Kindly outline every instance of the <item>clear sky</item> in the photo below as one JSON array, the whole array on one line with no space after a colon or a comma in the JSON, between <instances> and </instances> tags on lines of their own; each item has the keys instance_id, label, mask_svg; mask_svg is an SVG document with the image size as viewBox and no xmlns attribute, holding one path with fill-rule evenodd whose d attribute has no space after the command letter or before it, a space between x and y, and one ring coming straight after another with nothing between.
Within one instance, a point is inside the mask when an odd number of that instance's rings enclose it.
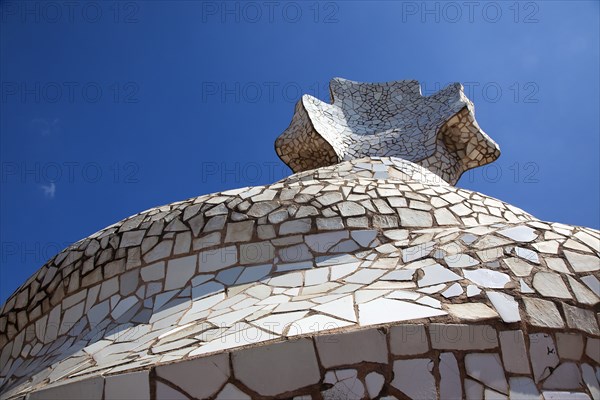
<instances>
[{"instance_id":1,"label":"clear sky","mask_svg":"<svg viewBox=\"0 0 600 400\"><path fill-rule=\"evenodd\" d=\"M288 126L297 100L303 92L328 100L328 79L337 76L360 81L419 80L426 95L456 80L463 83L475 104L478 123L501 146L502 156L493 164L465 174L457 186L482 192L522 208L541 219L599 228L599 88L599 1L496 2L237 2L153 1L25 2L0 2L1 152L0 302L4 301L15 289L60 249L134 213L159 205L225 189L270 183L290 174L274 153L273 140Z\"/></svg>"}]
</instances>

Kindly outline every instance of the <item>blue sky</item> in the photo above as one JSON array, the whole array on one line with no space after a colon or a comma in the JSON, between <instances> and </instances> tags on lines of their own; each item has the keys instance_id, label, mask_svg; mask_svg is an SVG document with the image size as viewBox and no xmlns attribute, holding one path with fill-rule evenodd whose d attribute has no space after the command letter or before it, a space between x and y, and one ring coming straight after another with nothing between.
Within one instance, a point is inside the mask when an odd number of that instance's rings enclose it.
<instances>
[{"instance_id":1,"label":"blue sky","mask_svg":"<svg viewBox=\"0 0 600 400\"><path fill-rule=\"evenodd\" d=\"M462 81L475 104L478 123L501 146L502 156L493 164L464 175L458 185L511 203L544 220L599 228L599 131L599 1L505 2L478 2L469 9L463 2L276 2L228 2L158 1L84 2L72 7L69 2L6 2L1 3L0 70L1 77L0 130L1 159L0 298L2 302L49 258L69 244L130 215L152 207L211 192L272 182L290 174L274 153L273 141L289 124L295 102L303 92L328 100L327 81L337 76L360 81L418 79L427 95L451 82Z\"/></svg>"}]
</instances>

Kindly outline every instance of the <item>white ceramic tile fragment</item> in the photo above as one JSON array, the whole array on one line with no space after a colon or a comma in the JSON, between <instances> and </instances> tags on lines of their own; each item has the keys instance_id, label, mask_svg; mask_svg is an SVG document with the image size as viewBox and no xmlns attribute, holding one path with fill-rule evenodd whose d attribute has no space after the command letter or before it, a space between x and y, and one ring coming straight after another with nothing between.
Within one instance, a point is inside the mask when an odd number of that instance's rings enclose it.
<instances>
[{"instance_id":1,"label":"white ceramic tile fragment","mask_svg":"<svg viewBox=\"0 0 600 400\"><path fill-rule=\"evenodd\" d=\"M299 339L271 345L267 348L263 346L250 348L232 354L232 363L235 377L252 390L263 396L272 396L317 383L321 378L313 344L310 339ZM257 365L262 366L257 369Z\"/></svg>"},{"instance_id":2,"label":"white ceramic tile fragment","mask_svg":"<svg viewBox=\"0 0 600 400\"><path fill-rule=\"evenodd\" d=\"M598 378L594 372L594 368L585 362L581 367L582 372L583 380L589 391L592 396L592 399L600 398L600 382Z\"/></svg>"},{"instance_id":3,"label":"white ceramic tile fragment","mask_svg":"<svg viewBox=\"0 0 600 400\"><path fill-rule=\"evenodd\" d=\"M508 396L505 395L497 392L489 388L485 388L484 391L484 399L487 400L508 400Z\"/></svg>"},{"instance_id":4,"label":"white ceramic tile fragment","mask_svg":"<svg viewBox=\"0 0 600 400\"><path fill-rule=\"evenodd\" d=\"M529 348L531 362L533 371L534 379L537 382L549 376L552 368L553 369L559 364L559 360L553 339L548 334L542 333L529 334L530 347Z\"/></svg>"},{"instance_id":5,"label":"white ceramic tile fragment","mask_svg":"<svg viewBox=\"0 0 600 400\"><path fill-rule=\"evenodd\" d=\"M298 287L302 285L303 278L301 272L294 272L292 273L286 273L282 275L277 276L273 278L269 279L268 283L270 286L291 287Z\"/></svg>"},{"instance_id":6,"label":"white ceramic tile fragment","mask_svg":"<svg viewBox=\"0 0 600 400\"><path fill-rule=\"evenodd\" d=\"M471 321L481 320L493 318L498 318L498 313L485 304L476 302L469 302L471 303L452 304L448 304L447 306L449 313L457 318L464 320Z\"/></svg>"},{"instance_id":7,"label":"white ceramic tile fragment","mask_svg":"<svg viewBox=\"0 0 600 400\"><path fill-rule=\"evenodd\" d=\"M387 272L385 270L377 269L364 268L359 270L355 273L345 278L344 277L344 282L365 284L369 284L373 282Z\"/></svg>"},{"instance_id":8,"label":"white ceramic tile fragment","mask_svg":"<svg viewBox=\"0 0 600 400\"><path fill-rule=\"evenodd\" d=\"M387 364L388 360L388 353L386 335L377 329L369 329L359 331L336 334L323 335L316 338L315 342L321 363L324 368L330 368L338 366L357 364L363 362L368 362L382 364Z\"/></svg>"},{"instance_id":9,"label":"white ceramic tile fragment","mask_svg":"<svg viewBox=\"0 0 600 400\"><path fill-rule=\"evenodd\" d=\"M368 247L370 243L374 240L377 235L377 231L375 230L361 230L357 231L352 231L351 234L352 237L360 246L364 247Z\"/></svg>"},{"instance_id":10,"label":"white ceramic tile fragment","mask_svg":"<svg viewBox=\"0 0 600 400\"><path fill-rule=\"evenodd\" d=\"M468 285L467 288L467 296L469 297L473 297L478 295L483 291L475 285Z\"/></svg>"},{"instance_id":11,"label":"white ceramic tile fragment","mask_svg":"<svg viewBox=\"0 0 600 400\"><path fill-rule=\"evenodd\" d=\"M574 362L563 362L556 367L552 372L544 381L542 385L544 389L557 390L579 390L583 388L583 382L580 369Z\"/></svg>"},{"instance_id":12,"label":"white ceramic tile fragment","mask_svg":"<svg viewBox=\"0 0 600 400\"><path fill-rule=\"evenodd\" d=\"M439 397L443 399L458 399L462 398L462 387L460 377L460 372L456 358L453 353L441 353L439 359L439 370L440 374L439 393Z\"/></svg>"},{"instance_id":13,"label":"white ceramic tile fragment","mask_svg":"<svg viewBox=\"0 0 600 400\"><path fill-rule=\"evenodd\" d=\"M393 355L413 355L426 353L429 349L429 340L423 324L405 324L403 325L394 326L390 328L390 350Z\"/></svg>"},{"instance_id":14,"label":"white ceramic tile fragment","mask_svg":"<svg viewBox=\"0 0 600 400\"><path fill-rule=\"evenodd\" d=\"M513 257L503 259L504 264L505 262L515 276L522 277L529 276L533 268L533 265L522 259Z\"/></svg>"},{"instance_id":15,"label":"white ceramic tile fragment","mask_svg":"<svg viewBox=\"0 0 600 400\"><path fill-rule=\"evenodd\" d=\"M510 277L506 274L500 272L482 268L475 270L464 270L463 273L465 278L478 285L483 287L490 288L503 288L510 281Z\"/></svg>"},{"instance_id":16,"label":"white ceramic tile fragment","mask_svg":"<svg viewBox=\"0 0 600 400\"><path fill-rule=\"evenodd\" d=\"M596 295L586 286L580 283L574 278L570 276L567 276L568 283L572 290L575 295L575 297L579 303L583 304L594 305L600 302L600 298Z\"/></svg>"},{"instance_id":17,"label":"white ceramic tile fragment","mask_svg":"<svg viewBox=\"0 0 600 400\"><path fill-rule=\"evenodd\" d=\"M402 258L404 263L408 263L428 256L431 252L435 244L434 242L423 243L418 245L407 248L402 250Z\"/></svg>"},{"instance_id":18,"label":"white ceramic tile fragment","mask_svg":"<svg viewBox=\"0 0 600 400\"><path fill-rule=\"evenodd\" d=\"M214 395L221 386L226 382L230 375L228 356L227 354L220 354L209 357L196 359L189 361L156 367L156 374L161 378L173 383L191 395L198 398L206 398ZM203 376L203 385L197 385L197 376Z\"/></svg>"},{"instance_id":19,"label":"white ceramic tile fragment","mask_svg":"<svg viewBox=\"0 0 600 400\"><path fill-rule=\"evenodd\" d=\"M362 326L392 322L397 321L403 321L424 318L448 314L444 311L435 309L430 307L418 305L399 300L383 299L380 298L363 304L358 304L359 314L359 322Z\"/></svg>"},{"instance_id":20,"label":"white ceramic tile fragment","mask_svg":"<svg viewBox=\"0 0 600 400\"><path fill-rule=\"evenodd\" d=\"M393 366L394 378L390 384L412 399L428 399L437 397L436 390L435 380L432 374L433 366L433 361L429 359L410 359L406 360L395 360Z\"/></svg>"},{"instance_id":21,"label":"white ceramic tile fragment","mask_svg":"<svg viewBox=\"0 0 600 400\"><path fill-rule=\"evenodd\" d=\"M538 236L535 232L535 230L527 226L517 226L507 229L498 231L498 233L515 241L522 242L530 242L536 239Z\"/></svg>"},{"instance_id":22,"label":"white ceramic tile fragment","mask_svg":"<svg viewBox=\"0 0 600 400\"><path fill-rule=\"evenodd\" d=\"M519 279L519 288L521 293L529 294L534 293L535 293L533 289L528 285L527 284L523 279Z\"/></svg>"},{"instance_id":23,"label":"white ceramic tile fragment","mask_svg":"<svg viewBox=\"0 0 600 400\"><path fill-rule=\"evenodd\" d=\"M600 335L600 330L598 326L596 313L592 310L582 308L562 303L562 307L565 317L565 319L569 328L576 329L585 332L594 336Z\"/></svg>"},{"instance_id":24,"label":"white ceramic tile fragment","mask_svg":"<svg viewBox=\"0 0 600 400\"><path fill-rule=\"evenodd\" d=\"M509 372L519 374L530 374L529 360L527 354L523 332L519 330L514 330L512 331L503 331L499 333L499 336L503 360L505 369Z\"/></svg>"},{"instance_id":25,"label":"white ceramic tile fragment","mask_svg":"<svg viewBox=\"0 0 600 400\"><path fill-rule=\"evenodd\" d=\"M236 264L238 260L237 250L236 246L229 246L221 248L203 251L198 254L199 270L201 272L213 272Z\"/></svg>"},{"instance_id":26,"label":"white ceramic tile fragment","mask_svg":"<svg viewBox=\"0 0 600 400\"><path fill-rule=\"evenodd\" d=\"M521 258L528 261L532 263L539 264L539 259L538 255L535 251L521 247L515 247L514 250L517 257Z\"/></svg>"},{"instance_id":27,"label":"white ceramic tile fragment","mask_svg":"<svg viewBox=\"0 0 600 400\"><path fill-rule=\"evenodd\" d=\"M586 355L595 361L596 363L600 364L600 339L596 338L588 338L586 342L586 347L585 351Z\"/></svg>"},{"instance_id":28,"label":"white ceramic tile fragment","mask_svg":"<svg viewBox=\"0 0 600 400\"><path fill-rule=\"evenodd\" d=\"M183 287L192 277L195 273L197 268L197 258L195 255L175 259L168 261L165 286L165 290L177 289Z\"/></svg>"},{"instance_id":29,"label":"white ceramic tile fragment","mask_svg":"<svg viewBox=\"0 0 600 400\"><path fill-rule=\"evenodd\" d=\"M470 353L465 355L465 369L467 374L472 377L483 383L487 386L501 393L508 394L508 384L506 380L504 369L500 360L499 354L483 353Z\"/></svg>"},{"instance_id":30,"label":"white ceramic tile fragment","mask_svg":"<svg viewBox=\"0 0 600 400\"><path fill-rule=\"evenodd\" d=\"M253 266L246 267L242 272L235 283L240 284L257 281L261 279L267 275L271 271L272 267L269 263L265 265Z\"/></svg>"},{"instance_id":31,"label":"white ceramic tile fragment","mask_svg":"<svg viewBox=\"0 0 600 400\"><path fill-rule=\"evenodd\" d=\"M465 394L466 400L480 400L484 398L484 386L478 382L474 380L468 378L464 380Z\"/></svg>"},{"instance_id":32,"label":"white ceramic tile fragment","mask_svg":"<svg viewBox=\"0 0 600 400\"><path fill-rule=\"evenodd\" d=\"M572 297L565 283L559 274L544 272L539 272L534 275L532 284L535 290L545 297L553 297L565 299L571 299Z\"/></svg>"},{"instance_id":33,"label":"white ceramic tile fragment","mask_svg":"<svg viewBox=\"0 0 600 400\"><path fill-rule=\"evenodd\" d=\"M420 287L435 285L440 283L444 283L458 280L463 279L459 275L445 268L439 264L436 264L422 268L424 275L422 279L417 282Z\"/></svg>"},{"instance_id":34,"label":"white ceramic tile fragment","mask_svg":"<svg viewBox=\"0 0 600 400\"><path fill-rule=\"evenodd\" d=\"M413 277L416 272L416 270L403 269L399 269L393 271L386 274L380 278L381 280L398 281L410 281L414 278Z\"/></svg>"},{"instance_id":35,"label":"white ceramic tile fragment","mask_svg":"<svg viewBox=\"0 0 600 400\"><path fill-rule=\"evenodd\" d=\"M289 336L306 335L313 334L319 332L333 330L352 325L354 323L343 320L324 315L312 315L296 321L290 325L287 335Z\"/></svg>"},{"instance_id":36,"label":"white ceramic tile fragment","mask_svg":"<svg viewBox=\"0 0 600 400\"><path fill-rule=\"evenodd\" d=\"M588 275L580 278L597 296L600 296L600 281L593 275Z\"/></svg>"},{"instance_id":37,"label":"white ceramic tile fragment","mask_svg":"<svg viewBox=\"0 0 600 400\"><path fill-rule=\"evenodd\" d=\"M541 394L539 392L534 382L530 378L524 377L509 377L510 395L510 399L529 400L542 400Z\"/></svg>"},{"instance_id":38,"label":"white ceramic tile fragment","mask_svg":"<svg viewBox=\"0 0 600 400\"><path fill-rule=\"evenodd\" d=\"M279 335L282 335L284 331L289 325L298 320L302 318L306 315L308 311L298 311L294 312L284 313L271 314L264 317L256 320L251 323L264 330L273 332Z\"/></svg>"},{"instance_id":39,"label":"white ceramic tile fragment","mask_svg":"<svg viewBox=\"0 0 600 400\"><path fill-rule=\"evenodd\" d=\"M580 360L584 350L584 342L583 338L581 334L573 333L556 333L556 346L558 350L558 354L561 359Z\"/></svg>"},{"instance_id":40,"label":"white ceramic tile fragment","mask_svg":"<svg viewBox=\"0 0 600 400\"><path fill-rule=\"evenodd\" d=\"M445 350L479 350L494 349L498 347L498 343L496 330L492 326L479 324L475 325L431 323L429 327L431 343L432 349Z\"/></svg>"},{"instance_id":41,"label":"white ceramic tile fragment","mask_svg":"<svg viewBox=\"0 0 600 400\"><path fill-rule=\"evenodd\" d=\"M141 372L130 373L110 376L105 378L105 400L119 400L125 398L135 400L137 399L142 400L150 398L150 386L148 374L148 371L139 371Z\"/></svg>"},{"instance_id":42,"label":"white ceramic tile fragment","mask_svg":"<svg viewBox=\"0 0 600 400\"><path fill-rule=\"evenodd\" d=\"M378 396L383 386L385 379L382 375L376 372L371 372L365 376L365 382L369 398L374 398Z\"/></svg>"},{"instance_id":43,"label":"white ceramic tile fragment","mask_svg":"<svg viewBox=\"0 0 600 400\"><path fill-rule=\"evenodd\" d=\"M589 396L585 393L578 392L564 391L548 391L544 390L542 393L544 400L591 400Z\"/></svg>"},{"instance_id":44,"label":"white ceramic tile fragment","mask_svg":"<svg viewBox=\"0 0 600 400\"><path fill-rule=\"evenodd\" d=\"M600 258L596 256L578 253L566 250L563 250L564 253L569 263L574 271L578 273L585 272L589 272L596 271L600 270Z\"/></svg>"},{"instance_id":45,"label":"white ceramic tile fragment","mask_svg":"<svg viewBox=\"0 0 600 400\"><path fill-rule=\"evenodd\" d=\"M517 322L521 320L519 310L519 306L513 297L507 294L488 290L486 293L490 301L504 322L509 323Z\"/></svg>"},{"instance_id":46,"label":"white ceramic tile fragment","mask_svg":"<svg viewBox=\"0 0 600 400\"><path fill-rule=\"evenodd\" d=\"M357 371L354 369L346 369L344 370L328 371L325 378L325 382L334 385L326 390L321 392L323 399L328 400L338 399L341 398L351 400L359 400L364 397L365 389L364 385L357 376Z\"/></svg>"},{"instance_id":47,"label":"white ceramic tile fragment","mask_svg":"<svg viewBox=\"0 0 600 400\"><path fill-rule=\"evenodd\" d=\"M354 304L353 297L349 295L333 301L331 301L313 308L313 310L323 313L328 314L337 318L343 319L354 322L358 322L354 308Z\"/></svg>"},{"instance_id":48,"label":"white ceramic tile fragment","mask_svg":"<svg viewBox=\"0 0 600 400\"><path fill-rule=\"evenodd\" d=\"M216 338L206 344L196 348L192 352L188 353L190 357L197 356L214 352L221 352L250 344L254 344L274 339L275 335L269 332L253 327L243 329L235 328L234 326L234 330L239 329L237 332L229 334L225 336Z\"/></svg>"},{"instance_id":49,"label":"white ceramic tile fragment","mask_svg":"<svg viewBox=\"0 0 600 400\"><path fill-rule=\"evenodd\" d=\"M450 298L459 296L463 294L463 290L462 286L458 283L453 283L449 288L442 292L442 295L446 298Z\"/></svg>"},{"instance_id":50,"label":"white ceramic tile fragment","mask_svg":"<svg viewBox=\"0 0 600 400\"><path fill-rule=\"evenodd\" d=\"M479 264L479 261L470 256L466 254L456 254L444 257L444 260L448 266L448 267L452 268L456 268L471 267Z\"/></svg>"}]
</instances>

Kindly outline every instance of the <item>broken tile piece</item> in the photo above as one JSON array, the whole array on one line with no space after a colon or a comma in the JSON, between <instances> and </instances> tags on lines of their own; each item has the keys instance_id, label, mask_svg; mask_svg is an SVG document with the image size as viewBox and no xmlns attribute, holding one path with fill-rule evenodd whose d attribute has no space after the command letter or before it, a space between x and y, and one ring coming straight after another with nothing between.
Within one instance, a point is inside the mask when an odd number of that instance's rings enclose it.
<instances>
[{"instance_id":1,"label":"broken tile piece","mask_svg":"<svg viewBox=\"0 0 600 400\"><path fill-rule=\"evenodd\" d=\"M439 395L440 399L462 399L462 388L459 367L456 358L453 353L441 353L439 359L440 382L439 385Z\"/></svg>"},{"instance_id":2,"label":"broken tile piece","mask_svg":"<svg viewBox=\"0 0 600 400\"><path fill-rule=\"evenodd\" d=\"M423 278L417 282L420 287L435 285L440 283L444 283L458 280L463 279L459 275L445 268L439 264L435 264L433 265L424 267L422 270L424 274Z\"/></svg>"},{"instance_id":3,"label":"broken tile piece","mask_svg":"<svg viewBox=\"0 0 600 400\"><path fill-rule=\"evenodd\" d=\"M530 372L529 361L527 355L527 351L522 330L513 330L511 331L503 331L499 332L500 345L502 353L502 357L506 371L517 374L529 374Z\"/></svg>"},{"instance_id":4,"label":"broken tile piece","mask_svg":"<svg viewBox=\"0 0 600 400\"><path fill-rule=\"evenodd\" d=\"M370 329L356 332L320 336L315 339L315 342L321 363L324 368L328 368L345 365L357 364L361 362L370 362L383 364L387 364L388 360L388 352L387 348L386 335L377 329Z\"/></svg>"},{"instance_id":5,"label":"broken tile piece","mask_svg":"<svg viewBox=\"0 0 600 400\"><path fill-rule=\"evenodd\" d=\"M510 399L529 400L542 400L541 396L534 382L530 378L524 377L509 377L510 395Z\"/></svg>"},{"instance_id":6,"label":"broken tile piece","mask_svg":"<svg viewBox=\"0 0 600 400\"><path fill-rule=\"evenodd\" d=\"M562 303L565 319L569 327L573 329L577 329L595 336L600 335L600 332L594 311L577 307Z\"/></svg>"},{"instance_id":7,"label":"broken tile piece","mask_svg":"<svg viewBox=\"0 0 600 400\"><path fill-rule=\"evenodd\" d=\"M466 254L455 254L453 255L444 257L444 260L448 266L448 267L453 268L461 268L474 266L480 263L479 261Z\"/></svg>"},{"instance_id":8,"label":"broken tile piece","mask_svg":"<svg viewBox=\"0 0 600 400\"><path fill-rule=\"evenodd\" d=\"M532 284L535 290L545 297L553 297L565 299L571 299L572 297L560 275L553 273L543 272L539 272L534 275Z\"/></svg>"},{"instance_id":9,"label":"broken tile piece","mask_svg":"<svg viewBox=\"0 0 600 400\"><path fill-rule=\"evenodd\" d=\"M600 297L600 281L593 275L588 275L580 278L596 295Z\"/></svg>"},{"instance_id":10,"label":"broken tile piece","mask_svg":"<svg viewBox=\"0 0 600 400\"><path fill-rule=\"evenodd\" d=\"M504 261L513 273L515 275L519 277L524 277L529 276L533 268L533 266L524 260L517 258L513 257L509 257L502 260Z\"/></svg>"},{"instance_id":11,"label":"broken tile piece","mask_svg":"<svg viewBox=\"0 0 600 400\"><path fill-rule=\"evenodd\" d=\"M348 295L336 300L331 301L318 306L313 308L313 310L334 316L334 317L354 322L358 322L354 308L354 303L352 295Z\"/></svg>"},{"instance_id":12,"label":"broken tile piece","mask_svg":"<svg viewBox=\"0 0 600 400\"><path fill-rule=\"evenodd\" d=\"M529 343L530 341L529 352L535 382L538 382L550 375L551 371L559 364L559 360L555 346L551 336L545 333L529 334Z\"/></svg>"},{"instance_id":13,"label":"broken tile piece","mask_svg":"<svg viewBox=\"0 0 600 400\"><path fill-rule=\"evenodd\" d=\"M581 334L565 333L558 332L556 335L556 345L558 349L558 353L561 359L581 360L580 359L583 353L584 347L584 342Z\"/></svg>"},{"instance_id":14,"label":"broken tile piece","mask_svg":"<svg viewBox=\"0 0 600 400\"><path fill-rule=\"evenodd\" d=\"M251 240L253 234L255 221L253 220L248 220L246 221L236 222L227 224L225 242L245 242Z\"/></svg>"},{"instance_id":15,"label":"broken tile piece","mask_svg":"<svg viewBox=\"0 0 600 400\"><path fill-rule=\"evenodd\" d=\"M558 310L553 302L546 300L528 297L523 297L522 299L525 304L525 307L530 323L535 326L554 328L563 328L564 324L563 320Z\"/></svg>"},{"instance_id":16,"label":"broken tile piece","mask_svg":"<svg viewBox=\"0 0 600 400\"><path fill-rule=\"evenodd\" d=\"M390 327L390 350L393 355L413 355L426 353L429 349L429 344L428 337L426 333L424 325L420 324L403 325Z\"/></svg>"},{"instance_id":17,"label":"broken tile piece","mask_svg":"<svg viewBox=\"0 0 600 400\"><path fill-rule=\"evenodd\" d=\"M376 398L381 391L385 382L385 378L380 374L376 372L370 372L365 378L365 382L369 398Z\"/></svg>"},{"instance_id":18,"label":"broken tile piece","mask_svg":"<svg viewBox=\"0 0 600 400\"><path fill-rule=\"evenodd\" d=\"M549 377L545 379L542 385L544 389L557 390L579 390L583 388L583 381L579 367L573 362L563 362L556 367L552 372Z\"/></svg>"},{"instance_id":19,"label":"broken tile piece","mask_svg":"<svg viewBox=\"0 0 600 400\"><path fill-rule=\"evenodd\" d=\"M208 357L172 364L156 367L156 374L161 378L173 383L191 395L198 398L205 398L210 397L215 394L228 379L230 375L229 366L228 355L224 353ZM198 375L203 377L203 385L197 385Z\"/></svg>"},{"instance_id":20,"label":"broken tile piece","mask_svg":"<svg viewBox=\"0 0 600 400\"><path fill-rule=\"evenodd\" d=\"M464 270L463 273L465 278L480 286L488 288L503 288L510 281L510 277L506 274L500 272L482 268L475 270Z\"/></svg>"},{"instance_id":21,"label":"broken tile piece","mask_svg":"<svg viewBox=\"0 0 600 400\"><path fill-rule=\"evenodd\" d=\"M232 363L235 377L252 390L263 396L274 396L281 393L298 389L319 382L320 375L314 348L311 340L305 338L286 342L273 344L267 347L252 347L232 354ZM262 366L257 369L257 365Z\"/></svg>"},{"instance_id":22,"label":"broken tile piece","mask_svg":"<svg viewBox=\"0 0 600 400\"><path fill-rule=\"evenodd\" d=\"M597 296L590 290L587 287L580 283L574 278L570 276L567 276L568 281L571 288L575 295L575 297L579 303L584 304L590 305L594 305L600 302L600 298Z\"/></svg>"},{"instance_id":23,"label":"broken tile piece","mask_svg":"<svg viewBox=\"0 0 600 400\"><path fill-rule=\"evenodd\" d=\"M496 330L490 325L445 324L431 323L429 329L432 349L445 350L457 350L461 351L468 350L480 350L493 349L498 347L498 343Z\"/></svg>"},{"instance_id":24,"label":"broken tile piece","mask_svg":"<svg viewBox=\"0 0 600 400\"><path fill-rule=\"evenodd\" d=\"M502 393L508 394L508 384L506 380L504 369L500 360L499 354L481 353L470 353L465 355L465 369L467 374L472 377L485 384L485 385Z\"/></svg>"},{"instance_id":25,"label":"broken tile piece","mask_svg":"<svg viewBox=\"0 0 600 400\"><path fill-rule=\"evenodd\" d=\"M165 285L165 290L169 290L181 288L190 280L195 273L197 268L197 256L194 255L170 260L167 264L167 269Z\"/></svg>"},{"instance_id":26,"label":"broken tile piece","mask_svg":"<svg viewBox=\"0 0 600 400\"><path fill-rule=\"evenodd\" d=\"M455 283L452 285L441 294L446 298L450 298L459 296L463 294L463 289L460 283Z\"/></svg>"},{"instance_id":27,"label":"broken tile piece","mask_svg":"<svg viewBox=\"0 0 600 400\"><path fill-rule=\"evenodd\" d=\"M471 302L472 303L452 304L447 304L447 307L450 314L459 319L467 320L471 321L475 321L493 318L497 318L498 314L492 309L483 303Z\"/></svg>"},{"instance_id":28,"label":"broken tile piece","mask_svg":"<svg viewBox=\"0 0 600 400\"><path fill-rule=\"evenodd\" d=\"M498 231L498 233L515 241L522 242L530 242L536 239L538 235L535 232L535 230L527 226L518 226L512 227L507 229Z\"/></svg>"},{"instance_id":29,"label":"broken tile piece","mask_svg":"<svg viewBox=\"0 0 600 400\"><path fill-rule=\"evenodd\" d=\"M404 301L379 298L363 304L358 304L359 314L359 322L361 326L376 324L424 318L448 314L444 311L425 306L415 304Z\"/></svg>"},{"instance_id":30,"label":"broken tile piece","mask_svg":"<svg viewBox=\"0 0 600 400\"><path fill-rule=\"evenodd\" d=\"M410 359L406 360L395 360L393 366L394 378L390 384L412 399L429 399L437 397L436 390L435 379L432 373L433 369L433 361L429 359Z\"/></svg>"},{"instance_id":31,"label":"broken tile piece","mask_svg":"<svg viewBox=\"0 0 600 400\"><path fill-rule=\"evenodd\" d=\"M508 323L517 322L521 320L518 303L514 299L513 297L504 293L491 291L485 291L490 301L496 310L500 315L504 322Z\"/></svg>"},{"instance_id":32,"label":"broken tile piece","mask_svg":"<svg viewBox=\"0 0 600 400\"><path fill-rule=\"evenodd\" d=\"M361 400L364 396L364 386L357 376L357 371L354 369L343 369L345 370L327 371L324 382L333 386L328 389L321 392L322 396L324 400L332 400L341 398L351 400Z\"/></svg>"},{"instance_id":33,"label":"broken tile piece","mask_svg":"<svg viewBox=\"0 0 600 400\"><path fill-rule=\"evenodd\" d=\"M596 271L600 270L600 258L596 256L586 254L582 254L566 250L563 250L564 253L569 263L575 272L579 273L584 272L589 272Z\"/></svg>"}]
</instances>

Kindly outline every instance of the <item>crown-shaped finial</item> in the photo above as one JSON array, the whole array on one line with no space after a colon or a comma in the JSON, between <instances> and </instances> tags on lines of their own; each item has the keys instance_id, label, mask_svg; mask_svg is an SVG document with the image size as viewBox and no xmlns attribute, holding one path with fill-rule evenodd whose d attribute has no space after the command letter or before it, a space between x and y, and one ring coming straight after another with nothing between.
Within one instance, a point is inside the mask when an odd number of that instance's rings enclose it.
<instances>
[{"instance_id":1,"label":"crown-shaped finial","mask_svg":"<svg viewBox=\"0 0 600 400\"><path fill-rule=\"evenodd\" d=\"M306 94L297 102L291 124L276 140L275 147L278 155L294 172L298 172L331 165L347 160L365 157L397 157L420 164L450 183L455 184L464 171L492 162L500 156L499 146L478 126L474 116L474 105L465 95L462 84L454 83L430 96L422 96L419 81L408 80L379 83L359 83L335 77L330 84L332 105Z\"/></svg>"}]
</instances>

